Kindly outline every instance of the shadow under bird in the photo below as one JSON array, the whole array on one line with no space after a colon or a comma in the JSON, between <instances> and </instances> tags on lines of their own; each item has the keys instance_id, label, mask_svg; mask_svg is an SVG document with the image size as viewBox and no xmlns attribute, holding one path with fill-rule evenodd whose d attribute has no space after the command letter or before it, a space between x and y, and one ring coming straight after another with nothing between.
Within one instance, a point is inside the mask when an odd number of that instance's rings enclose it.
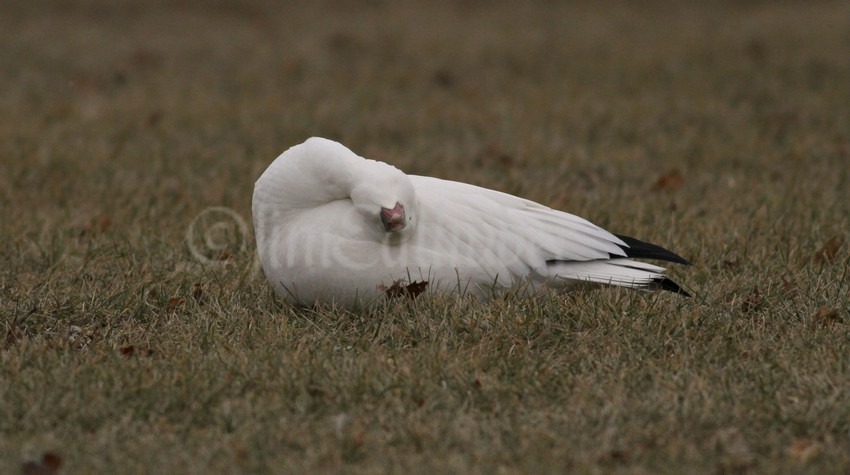
<instances>
[{"instance_id":1,"label":"shadow under bird","mask_svg":"<svg viewBox=\"0 0 850 475\"><path fill-rule=\"evenodd\" d=\"M665 277L663 267L634 260L640 258L688 264L686 260L662 247L625 236L613 234L582 218L516 196L468 184L429 177L408 175L389 164L360 157L338 142L314 137L281 153L255 183L252 208L258 253L265 275L278 294L290 302L307 305L326 304L348 307L377 300L397 285L427 282L428 291L455 292L486 298L498 291L523 286L530 288L563 288L580 283L596 283L650 290L661 289L687 295L677 284Z\"/></svg>"}]
</instances>

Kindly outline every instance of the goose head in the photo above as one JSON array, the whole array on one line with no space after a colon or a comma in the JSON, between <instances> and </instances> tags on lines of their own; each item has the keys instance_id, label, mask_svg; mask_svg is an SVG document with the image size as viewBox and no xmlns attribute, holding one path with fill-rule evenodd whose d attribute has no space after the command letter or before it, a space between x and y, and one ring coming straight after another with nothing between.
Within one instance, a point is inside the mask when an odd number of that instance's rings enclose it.
<instances>
[{"instance_id":1,"label":"goose head","mask_svg":"<svg viewBox=\"0 0 850 475\"><path fill-rule=\"evenodd\" d=\"M370 166L368 172L360 176L351 193L352 202L367 224L376 234L380 240L391 244L403 242L412 236L416 226L418 215L418 208L414 188L409 178L402 172L394 167L381 162L370 162L375 166Z\"/></svg>"}]
</instances>

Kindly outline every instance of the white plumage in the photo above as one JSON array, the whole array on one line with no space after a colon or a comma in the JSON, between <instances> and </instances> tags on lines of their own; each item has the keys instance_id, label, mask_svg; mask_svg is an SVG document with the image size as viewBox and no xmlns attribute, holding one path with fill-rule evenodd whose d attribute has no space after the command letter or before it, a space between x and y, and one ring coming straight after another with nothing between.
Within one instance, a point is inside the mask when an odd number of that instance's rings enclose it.
<instances>
[{"instance_id":1,"label":"white plumage","mask_svg":"<svg viewBox=\"0 0 850 475\"><path fill-rule=\"evenodd\" d=\"M301 304L326 303L347 306L373 301L396 282L428 281L428 290L454 291L486 297L496 290L522 285L560 287L579 282L593 282L637 288L658 287L685 293L663 275L665 268L633 260L629 257L648 257L684 263L684 259L659 247L630 238L615 235L579 217L511 195L463 183L406 174L388 164L360 157L339 143L321 138L313 138L282 153L256 181L252 206L257 247L265 275L278 293L286 299Z\"/></svg>"}]
</instances>

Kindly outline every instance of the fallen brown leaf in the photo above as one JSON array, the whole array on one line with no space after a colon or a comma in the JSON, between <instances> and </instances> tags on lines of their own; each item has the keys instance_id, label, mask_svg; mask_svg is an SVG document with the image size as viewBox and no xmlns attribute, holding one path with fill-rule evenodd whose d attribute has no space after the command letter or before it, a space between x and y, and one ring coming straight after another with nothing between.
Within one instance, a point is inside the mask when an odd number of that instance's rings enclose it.
<instances>
[{"instance_id":1,"label":"fallen brown leaf","mask_svg":"<svg viewBox=\"0 0 850 475\"><path fill-rule=\"evenodd\" d=\"M225 250L220 250L222 251L217 252L213 257L214 260L219 261L226 261L231 259L232 255L229 251Z\"/></svg>"},{"instance_id":2,"label":"fallen brown leaf","mask_svg":"<svg viewBox=\"0 0 850 475\"><path fill-rule=\"evenodd\" d=\"M814 323L824 326L830 326L830 325L842 323L842 319L838 309L831 308L827 307L820 307L817 311L813 317Z\"/></svg>"},{"instance_id":3,"label":"fallen brown leaf","mask_svg":"<svg viewBox=\"0 0 850 475\"><path fill-rule=\"evenodd\" d=\"M813 257L816 262L821 263L828 263L833 261L844 243L843 237L839 236L833 236L823 244L821 248L816 251Z\"/></svg>"},{"instance_id":4,"label":"fallen brown leaf","mask_svg":"<svg viewBox=\"0 0 850 475\"><path fill-rule=\"evenodd\" d=\"M63 462L62 458L57 454L52 452L47 452L43 454L42 463L47 467L53 470L54 472L59 470L62 466Z\"/></svg>"},{"instance_id":5,"label":"fallen brown leaf","mask_svg":"<svg viewBox=\"0 0 850 475\"><path fill-rule=\"evenodd\" d=\"M53 475L58 473L63 463L62 457L52 452L44 452L40 461L29 461L22 464L21 470L24 475Z\"/></svg>"},{"instance_id":6,"label":"fallen brown leaf","mask_svg":"<svg viewBox=\"0 0 850 475\"><path fill-rule=\"evenodd\" d=\"M763 299L760 294L758 287L756 286L750 294L745 297L741 305L741 311L745 313L749 313L758 310L761 306L763 302Z\"/></svg>"},{"instance_id":7,"label":"fallen brown leaf","mask_svg":"<svg viewBox=\"0 0 850 475\"><path fill-rule=\"evenodd\" d=\"M428 285L428 281L415 281L405 286L404 281L400 280L395 282L389 287L387 287L382 285L377 288L386 294L387 298L393 298L404 297L414 299L419 295L425 291Z\"/></svg>"},{"instance_id":8,"label":"fallen brown leaf","mask_svg":"<svg viewBox=\"0 0 850 475\"><path fill-rule=\"evenodd\" d=\"M606 452L601 455L598 460L601 463L606 464L617 465L627 463L630 455L626 450L615 449Z\"/></svg>"},{"instance_id":9,"label":"fallen brown leaf","mask_svg":"<svg viewBox=\"0 0 850 475\"><path fill-rule=\"evenodd\" d=\"M168 301L166 309L168 312L173 311L178 307L184 304L185 300L181 297L171 297Z\"/></svg>"},{"instance_id":10,"label":"fallen brown leaf","mask_svg":"<svg viewBox=\"0 0 850 475\"><path fill-rule=\"evenodd\" d=\"M684 177L681 172L675 170L668 173L664 173L660 175L652 187L652 191L673 191L681 187L684 182Z\"/></svg>"},{"instance_id":11,"label":"fallen brown leaf","mask_svg":"<svg viewBox=\"0 0 850 475\"><path fill-rule=\"evenodd\" d=\"M796 438L794 442L785 449L786 455L803 463L807 463L819 455L821 450L821 444L815 440L804 438Z\"/></svg>"},{"instance_id":12,"label":"fallen brown leaf","mask_svg":"<svg viewBox=\"0 0 850 475\"><path fill-rule=\"evenodd\" d=\"M408 285L406 289L407 297L414 298L423 293L426 289L428 285L428 281L421 281L419 282L414 282Z\"/></svg>"}]
</instances>

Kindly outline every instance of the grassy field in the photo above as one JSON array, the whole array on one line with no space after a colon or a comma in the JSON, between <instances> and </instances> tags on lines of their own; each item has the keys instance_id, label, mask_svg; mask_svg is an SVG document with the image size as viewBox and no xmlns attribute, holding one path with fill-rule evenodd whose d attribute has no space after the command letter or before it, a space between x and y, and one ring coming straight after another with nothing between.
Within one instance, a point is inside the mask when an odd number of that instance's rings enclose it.
<instances>
[{"instance_id":1,"label":"grassy field","mask_svg":"<svg viewBox=\"0 0 850 475\"><path fill-rule=\"evenodd\" d=\"M119 1L43 2L0 3L0 370L0 473L68 473L448 473L679 472L847 473L850 468L850 144L850 8L846 2L591 3L372 2L330 3L139 2ZM455 179L514 193L583 216L616 232L660 243L696 262L671 273L695 298L604 289L538 299L506 298L489 303L431 298L354 312L293 309L276 299L256 266L249 212L253 181L280 151L313 135L326 136L412 173Z\"/></svg>"}]
</instances>

